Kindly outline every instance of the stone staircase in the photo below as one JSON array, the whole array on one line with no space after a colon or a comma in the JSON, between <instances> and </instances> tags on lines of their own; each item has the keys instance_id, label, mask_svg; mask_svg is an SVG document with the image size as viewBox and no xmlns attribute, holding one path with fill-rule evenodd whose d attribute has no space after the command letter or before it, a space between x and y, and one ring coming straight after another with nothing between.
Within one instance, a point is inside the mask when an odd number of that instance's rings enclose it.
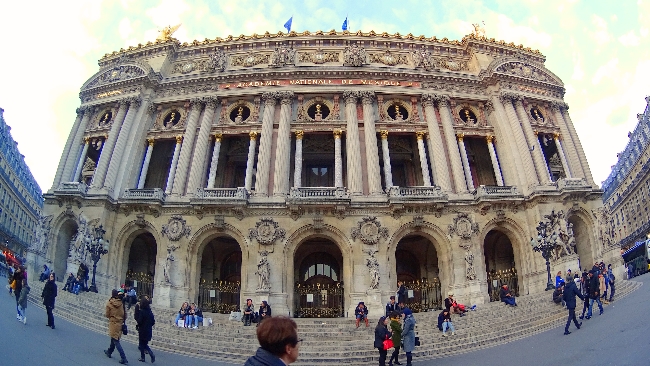
<instances>
[{"instance_id":1,"label":"stone staircase","mask_svg":"<svg viewBox=\"0 0 650 366\"><path fill-rule=\"evenodd\" d=\"M439 311L415 314L417 321L416 331L421 341L421 346L414 351L414 361L443 357L469 352L510 342L563 325L566 320L567 311L550 300L550 292L539 295L528 295L517 298L518 307L509 307L502 303L493 303L482 305L464 317L454 317L456 336L444 338L437 328L437 318ZM258 347L254 326L246 327L240 322L229 321L227 315L203 313L213 319L213 326L201 327L196 330L174 327L172 321L178 309L153 308L157 323L153 331L152 348L200 358L213 359L241 365ZM300 349L300 358L296 365L332 364L367 365L378 362L378 351L372 347L374 336L374 327L378 318L371 314L369 327L354 328L354 320L345 318L295 319L298 324L299 337L304 339ZM108 296L91 293L76 295L59 290L54 313L56 318L63 318L75 324L100 333L107 334L107 320L103 315ZM634 281L619 281L615 299L620 299L640 287L642 283ZM28 300L42 308L41 294L43 283L35 282L30 284L32 289ZM129 334L122 339L138 344L132 308L128 313ZM58 284L60 290L64 284Z\"/></svg>"}]
</instances>

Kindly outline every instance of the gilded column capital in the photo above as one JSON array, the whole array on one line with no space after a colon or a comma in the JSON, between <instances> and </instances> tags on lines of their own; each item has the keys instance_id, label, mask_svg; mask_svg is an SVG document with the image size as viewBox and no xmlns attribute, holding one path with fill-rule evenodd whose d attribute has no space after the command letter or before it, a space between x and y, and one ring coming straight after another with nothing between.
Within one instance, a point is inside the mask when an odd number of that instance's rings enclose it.
<instances>
[{"instance_id":1,"label":"gilded column capital","mask_svg":"<svg viewBox=\"0 0 650 366\"><path fill-rule=\"evenodd\" d=\"M155 142L155 138L154 137L151 137L147 138L148 145L152 147L153 147Z\"/></svg>"},{"instance_id":2,"label":"gilded column capital","mask_svg":"<svg viewBox=\"0 0 650 366\"><path fill-rule=\"evenodd\" d=\"M360 90L359 95L362 100L362 103L365 105L371 104L374 102L375 98L375 93L372 91L361 91Z\"/></svg>"},{"instance_id":3,"label":"gilded column capital","mask_svg":"<svg viewBox=\"0 0 650 366\"><path fill-rule=\"evenodd\" d=\"M139 97L130 97L128 103L129 101L130 106L135 108L139 108L142 103L142 99Z\"/></svg>"},{"instance_id":4,"label":"gilded column capital","mask_svg":"<svg viewBox=\"0 0 650 366\"><path fill-rule=\"evenodd\" d=\"M464 137L464 133L459 133L455 136L457 136L457 140L460 142L463 142Z\"/></svg>"},{"instance_id":5,"label":"gilded column capital","mask_svg":"<svg viewBox=\"0 0 650 366\"><path fill-rule=\"evenodd\" d=\"M250 131L252 132L249 132L249 136L251 141L256 141L258 134L258 133L254 131Z\"/></svg>"},{"instance_id":6,"label":"gilded column capital","mask_svg":"<svg viewBox=\"0 0 650 366\"><path fill-rule=\"evenodd\" d=\"M223 138L223 134L221 133L216 133L215 132L214 137L215 142L221 142L222 138Z\"/></svg>"},{"instance_id":7,"label":"gilded column capital","mask_svg":"<svg viewBox=\"0 0 650 366\"><path fill-rule=\"evenodd\" d=\"M485 101L484 104L485 111L489 114L492 114L490 113L494 112L494 106L491 100L487 100L489 101Z\"/></svg>"},{"instance_id":8,"label":"gilded column capital","mask_svg":"<svg viewBox=\"0 0 650 366\"><path fill-rule=\"evenodd\" d=\"M215 96L209 96L211 97L206 97L204 100L206 107L211 108L215 108L217 107L219 102L219 98Z\"/></svg>"},{"instance_id":9,"label":"gilded column capital","mask_svg":"<svg viewBox=\"0 0 650 366\"><path fill-rule=\"evenodd\" d=\"M553 137L556 141L557 140L561 139L561 134L557 132L555 132L553 133Z\"/></svg>"},{"instance_id":10,"label":"gilded column capital","mask_svg":"<svg viewBox=\"0 0 650 366\"><path fill-rule=\"evenodd\" d=\"M426 131L417 131L416 134L417 140L423 140L426 134Z\"/></svg>"},{"instance_id":11,"label":"gilded column capital","mask_svg":"<svg viewBox=\"0 0 650 366\"><path fill-rule=\"evenodd\" d=\"M340 130L334 130L333 133L335 139L340 139L342 134L342 131Z\"/></svg>"},{"instance_id":12,"label":"gilded column capital","mask_svg":"<svg viewBox=\"0 0 650 366\"><path fill-rule=\"evenodd\" d=\"M85 113L89 110L89 107L87 106L81 106L76 109L76 113L77 115L81 115Z\"/></svg>"},{"instance_id":13,"label":"gilded column capital","mask_svg":"<svg viewBox=\"0 0 650 366\"><path fill-rule=\"evenodd\" d=\"M550 107L553 112L561 112L563 102L554 101L550 103Z\"/></svg>"},{"instance_id":14,"label":"gilded column capital","mask_svg":"<svg viewBox=\"0 0 650 366\"><path fill-rule=\"evenodd\" d=\"M387 139L388 137L388 132L389 134L388 130L380 130L380 133L381 139Z\"/></svg>"},{"instance_id":15,"label":"gilded column capital","mask_svg":"<svg viewBox=\"0 0 650 366\"><path fill-rule=\"evenodd\" d=\"M117 104L118 108L125 107L127 107L130 103L130 102L129 98L124 98L119 100L118 99Z\"/></svg>"},{"instance_id":16,"label":"gilded column capital","mask_svg":"<svg viewBox=\"0 0 650 366\"><path fill-rule=\"evenodd\" d=\"M359 93L358 91L350 90L345 90L347 91L343 91L342 96L346 104L349 104L356 103L359 97Z\"/></svg>"},{"instance_id":17,"label":"gilded column capital","mask_svg":"<svg viewBox=\"0 0 650 366\"><path fill-rule=\"evenodd\" d=\"M493 143L493 142L495 139L496 138L492 135L487 135L486 137L486 141L488 144Z\"/></svg>"},{"instance_id":18,"label":"gilded column capital","mask_svg":"<svg viewBox=\"0 0 650 366\"><path fill-rule=\"evenodd\" d=\"M298 140L302 140L304 135L304 131L302 130L297 130L296 132L295 130L296 139Z\"/></svg>"},{"instance_id":19,"label":"gilded column capital","mask_svg":"<svg viewBox=\"0 0 650 366\"><path fill-rule=\"evenodd\" d=\"M202 107L203 103L203 98L194 98L190 100L190 103L191 109L197 109Z\"/></svg>"},{"instance_id":20,"label":"gilded column capital","mask_svg":"<svg viewBox=\"0 0 650 366\"><path fill-rule=\"evenodd\" d=\"M176 144L181 144L183 140L183 136L181 135L179 135L175 137L176 141Z\"/></svg>"},{"instance_id":21,"label":"gilded column capital","mask_svg":"<svg viewBox=\"0 0 650 366\"><path fill-rule=\"evenodd\" d=\"M538 136L539 132L538 130L534 130L533 132L535 136Z\"/></svg>"},{"instance_id":22,"label":"gilded column capital","mask_svg":"<svg viewBox=\"0 0 650 366\"><path fill-rule=\"evenodd\" d=\"M439 98L439 95L430 93L425 93L421 95L421 100L422 104L424 107L431 106L435 106Z\"/></svg>"},{"instance_id":23,"label":"gilded column capital","mask_svg":"<svg viewBox=\"0 0 650 366\"><path fill-rule=\"evenodd\" d=\"M89 144L90 140L90 137L84 137L83 140L84 140L84 144Z\"/></svg>"}]
</instances>

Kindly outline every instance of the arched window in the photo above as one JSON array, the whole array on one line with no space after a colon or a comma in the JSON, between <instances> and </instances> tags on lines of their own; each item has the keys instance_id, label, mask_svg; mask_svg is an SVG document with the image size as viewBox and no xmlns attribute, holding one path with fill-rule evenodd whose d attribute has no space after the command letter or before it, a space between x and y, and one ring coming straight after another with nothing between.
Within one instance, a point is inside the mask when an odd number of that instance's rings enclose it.
<instances>
[{"instance_id":1,"label":"arched window","mask_svg":"<svg viewBox=\"0 0 650 366\"><path fill-rule=\"evenodd\" d=\"M319 279L329 279L329 281L337 282L340 280L339 271L339 267L334 257L326 253L312 253L305 258L302 262L300 270L300 280L306 282L320 282Z\"/></svg>"}]
</instances>

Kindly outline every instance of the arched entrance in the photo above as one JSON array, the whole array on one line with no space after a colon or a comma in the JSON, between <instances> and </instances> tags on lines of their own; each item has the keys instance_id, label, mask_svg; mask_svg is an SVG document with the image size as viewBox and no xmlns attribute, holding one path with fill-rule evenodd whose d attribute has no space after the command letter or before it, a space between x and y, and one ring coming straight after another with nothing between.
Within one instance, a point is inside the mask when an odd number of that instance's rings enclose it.
<instances>
[{"instance_id":1,"label":"arched entrance","mask_svg":"<svg viewBox=\"0 0 650 366\"><path fill-rule=\"evenodd\" d=\"M211 239L203 248L201 256L198 301L198 306L204 311L223 313L226 314L239 309L240 305L241 272L242 262L242 253L239 245L237 241L231 237L227 236L222 236Z\"/></svg>"},{"instance_id":2,"label":"arched entrance","mask_svg":"<svg viewBox=\"0 0 650 366\"><path fill-rule=\"evenodd\" d=\"M515 259L512 243L507 235L498 230L490 230L486 236L484 242L484 253L488 285L488 290L490 297L490 301L500 301L499 294L500 287L504 284L507 284L510 290L514 291L515 295L518 296L519 292L518 282Z\"/></svg>"},{"instance_id":3,"label":"arched entrance","mask_svg":"<svg viewBox=\"0 0 650 366\"><path fill-rule=\"evenodd\" d=\"M57 234L56 240L56 244L54 248L53 259L53 269L56 275L56 281L62 281L66 279L67 262L71 242L76 239L78 228L76 221L70 219L64 222L61 226Z\"/></svg>"},{"instance_id":4,"label":"arched entrance","mask_svg":"<svg viewBox=\"0 0 650 366\"><path fill-rule=\"evenodd\" d=\"M152 234L147 231L136 236L133 240L130 246L127 269L125 277L125 283L136 288L138 296L147 295L151 298L153 297L154 283L154 278L156 266L157 246L156 240Z\"/></svg>"},{"instance_id":5,"label":"arched entrance","mask_svg":"<svg viewBox=\"0 0 650 366\"><path fill-rule=\"evenodd\" d=\"M321 238L313 238L302 243L295 252L294 259L294 280L295 284L294 303L294 317L316 318L321 317L343 317L344 313L343 262L343 256L338 246L329 239Z\"/></svg>"},{"instance_id":6,"label":"arched entrance","mask_svg":"<svg viewBox=\"0 0 650 366\"><path fill-rule=\"evenodd\" d=\"M442 304L442 297L438 254L432 242L427 238L420 235L408 235L400 240L396 248L395 257L395 261L397 281L403 281L408 293L406 305L414 312L426 311L441 308Z\"/></svg>"},{"instance_id":7,"label":"arched entrance","mask_svg":"<svg viewBox=\"0 0 650 366\"><path fill-rule=\"evenodd\" d=\"M573 231L576 244L575 246L575 250L579 258L579 264L581 269L590 269L595 262L590 246L590 237L588 227L583 219L576 215L573 215L568 218L568 222L573 225Z\"/></svg>"}]
</instances>

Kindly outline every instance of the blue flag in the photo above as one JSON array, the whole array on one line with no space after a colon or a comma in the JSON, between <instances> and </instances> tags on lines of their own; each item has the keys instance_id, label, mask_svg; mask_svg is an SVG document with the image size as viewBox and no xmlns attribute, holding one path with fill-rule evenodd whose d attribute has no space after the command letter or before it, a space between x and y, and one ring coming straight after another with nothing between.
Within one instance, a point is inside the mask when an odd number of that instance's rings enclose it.
<instances>
[{"instance_id":1,"label":"blue flag","mask_svg":"<svg viewBox=\"0 0 650 366\"><path fill-rule=\"evenodd\" d=\"M284 26L287 30L287 32L290 32L291 30L292 20L292 16L284 25Z\"/></svg>"},{"instance_id":2,"label":"blue flag","mask_svg":"<svg viewBox=\"0 0 650 366\"><path fill-rule=\"evenodd\" d=\"M347 17L346 17L342 25L342 30L348 30L348 21Z\"/></svg>"}]
</instances>

